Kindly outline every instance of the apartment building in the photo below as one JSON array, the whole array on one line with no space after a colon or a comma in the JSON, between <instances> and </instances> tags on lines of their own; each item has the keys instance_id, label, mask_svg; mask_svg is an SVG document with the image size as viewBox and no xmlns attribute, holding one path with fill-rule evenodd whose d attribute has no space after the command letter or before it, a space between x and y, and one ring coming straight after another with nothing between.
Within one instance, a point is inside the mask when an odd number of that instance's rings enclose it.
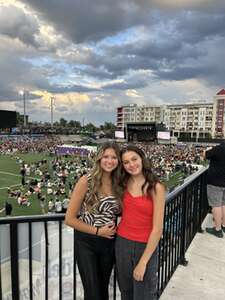
<instances>
[{"instance_id":1,"label":"apartment building","mask_svg":"<svg viewBox=\"0 0 225 300\"><path fill-rule=\"evenodd\" d=\"M225 89L223 89L219 91L214 98L214 103L213 118L213 122L212 131L213 137L218 138L224 138L225 136Z\"/></svg>"},{"instance_id":2,"label":"apartment building","mask_svg":"<svg viewBox=\"0 0 225 300\"><path fill-rule=\"evenodd\" d=\"M145 106L137 107L136 112L137 112L136 117L136 121L139 122L152 122L161 123L163 120L163 107L157 106L147 106L147 105Z\"/></svg>"},{"instance_id":3,"label":"apartment building","mask_svg":"<svg viewBox=\"0 0 225 300\"><path fill-rule=\"evenodd\" d=\"M213 108L213 103L191 103L193 104L173 105L169 105L165 108L164 115L164 123L167 128L172 131L174 136L180 137L184 136L194 138L204 138L211 137L212 135Z\"/></svg>"},{"instance_id":4,"label":"apartment building","mask_svg":"<svg viewBox=\"0 0 225 300\"><path fill-rule=\"evenodd\" d=\"M125 124L128 122L136 122L136 116L137 104L129 104L131 105L122 106L117 108L117 120L116 125L118 130L122 130L125 128Z\"/></svg>"},{"instance_id":5,"label":"apartment building","mask_svg":"<svg viewBox=\"0 0 225 300\"><path fill-rule=\"evenodd\" d=\"M117 108L117 126L118 130L123 130L127 122L149 122L164 123L167 128L172 132L174 136L181 137L183 135L188 136L192 138L204 138L212 136L212 132L213 112L213 103L191 103L193 104L171 105L157 106L153 106L147 105L138 107L137 104L128 105Z\"/></svg>"},{"instance_id":6,"label":"apartment building","mask_svg":"<svg viewBox=\"0 0 225 300\"><path fill-rule=\"evenodd\" d=\"M154 122L159 123L163 122L163 107L159 106L137 106L137 104L129 104L131 105L122 106L117 108L117 120L116 124L118 130L123 130L126 124L126 123L135 122Z\"/></svg>"}]
</instances>

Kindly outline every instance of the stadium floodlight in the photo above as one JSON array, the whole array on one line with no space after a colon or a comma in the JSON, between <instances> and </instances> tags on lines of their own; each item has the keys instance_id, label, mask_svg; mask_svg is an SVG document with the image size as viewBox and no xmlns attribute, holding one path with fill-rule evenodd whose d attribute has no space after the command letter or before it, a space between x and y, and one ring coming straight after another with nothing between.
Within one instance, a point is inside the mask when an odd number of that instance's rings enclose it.
<instances>
[{"instance_id":1,"label":"stadium floodlight","mask_svg":"<svg viewBox=\"0 0 225 300\"><path fill-rule=\"evenodd\" d=\"M53 107L55 98L52 96L50 98L50 103L51 117L51 128L53 128Z\"/></svg>"},{"instance_id":2,"label":"stadium floodlight","mask_svg":"<svg viewBox=\"0 0 225 300\"><path fill-rule=\"evenodd\" d=\"M26 125L26 93L28 93L28 91L27 91L23 89L24 90L20 90L19 93L22 97L23 95L23 113L24 117L23 115L24 123L23 125L25 129Z\"/></svg>"}]
</instances>

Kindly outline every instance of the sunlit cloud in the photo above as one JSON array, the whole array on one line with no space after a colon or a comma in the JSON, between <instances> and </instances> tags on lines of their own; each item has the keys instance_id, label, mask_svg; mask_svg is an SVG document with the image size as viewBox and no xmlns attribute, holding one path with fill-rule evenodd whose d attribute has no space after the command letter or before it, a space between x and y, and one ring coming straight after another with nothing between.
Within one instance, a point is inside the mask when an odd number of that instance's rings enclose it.
<instances>
[{"instance_id":1,"label":"sunlit cloud","mask_svg":"<svg viewBox=\"0 0 225 300\"><path fill-rule=\"evenodd\" d=\"M50 103L51 99L55 102L57 102L57 105L66 105L70 106L77 105L84 103L86 103L90 101L90 97L86 94L76 93L72 93L56 94L50 93L46 91L33 91L32 94L41 97L41 101L39 103L43 105L44 104L48 105Z\"/></svg>"},{"instance_id":2,"label":"sunlit cloud","mask_svg":"<svg viewBox=\"0 0 225 300\"><path fill-rule=\"evenodd\" d=\"M133 89L128 89L125 93L128 97L135 98L142 98L143 97L142 94L141 96L139 92Z\"/></svg>"}]
</instances>

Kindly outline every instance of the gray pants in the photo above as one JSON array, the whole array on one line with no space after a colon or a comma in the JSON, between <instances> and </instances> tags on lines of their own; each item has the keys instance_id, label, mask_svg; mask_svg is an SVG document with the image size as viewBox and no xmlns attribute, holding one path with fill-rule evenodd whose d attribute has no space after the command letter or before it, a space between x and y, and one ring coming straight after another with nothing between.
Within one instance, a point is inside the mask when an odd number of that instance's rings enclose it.
<instances>
[{"instance_id":1,"label":"gray pants","mask_svg":"<svg viewBox=\"0 0 225 300\"><path fill-rule=\"evenodd\" d=\"M207 192L208 202L211 207L218 207L225 206L225 187L216 186L208 184L207 187Z\"/></svg>"},{"instance_id":2,"label":"gray pants","mask_svg":"<svg viewBox=\"0 0 225 300\"><path fill-rule=\"evenodd\" d=\"M143 281L136 281L133 277L133 271L143 253L147 243L142 243L133 241L117 236L116 241L115 249L116 259L116 266L119 286L122 300L154 300L158 299L157 295L158 267L158 249L156 249L147 265L147 266Z\"/></svg>"}]
</instances>

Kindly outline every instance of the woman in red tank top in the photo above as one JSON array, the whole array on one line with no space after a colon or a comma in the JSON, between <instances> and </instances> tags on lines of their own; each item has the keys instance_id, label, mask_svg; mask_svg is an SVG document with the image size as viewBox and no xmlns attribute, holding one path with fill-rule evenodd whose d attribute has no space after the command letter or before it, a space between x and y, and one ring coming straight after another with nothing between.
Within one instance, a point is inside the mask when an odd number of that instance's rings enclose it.
<instances>
[{"instance_id":1,"label":"woman in red tank top","mask_svg":"<svg viewBox=\"0 0 225 300\"><path fill-rule=\"evenodd\" d=\"M150 166L150 163L141 149L133 145L129 145L125 149L121 151L121 158L123 167L121 181L124 188L124 193L122 205L123 209L121 220L117 230L116 251L116 264L118 275L118 281L121 293L121 300L153 300L157 299L157 286L158 254L157 247L162 234L165 200L165 187L153 173Z\"/></svg>"}]
</instances>

